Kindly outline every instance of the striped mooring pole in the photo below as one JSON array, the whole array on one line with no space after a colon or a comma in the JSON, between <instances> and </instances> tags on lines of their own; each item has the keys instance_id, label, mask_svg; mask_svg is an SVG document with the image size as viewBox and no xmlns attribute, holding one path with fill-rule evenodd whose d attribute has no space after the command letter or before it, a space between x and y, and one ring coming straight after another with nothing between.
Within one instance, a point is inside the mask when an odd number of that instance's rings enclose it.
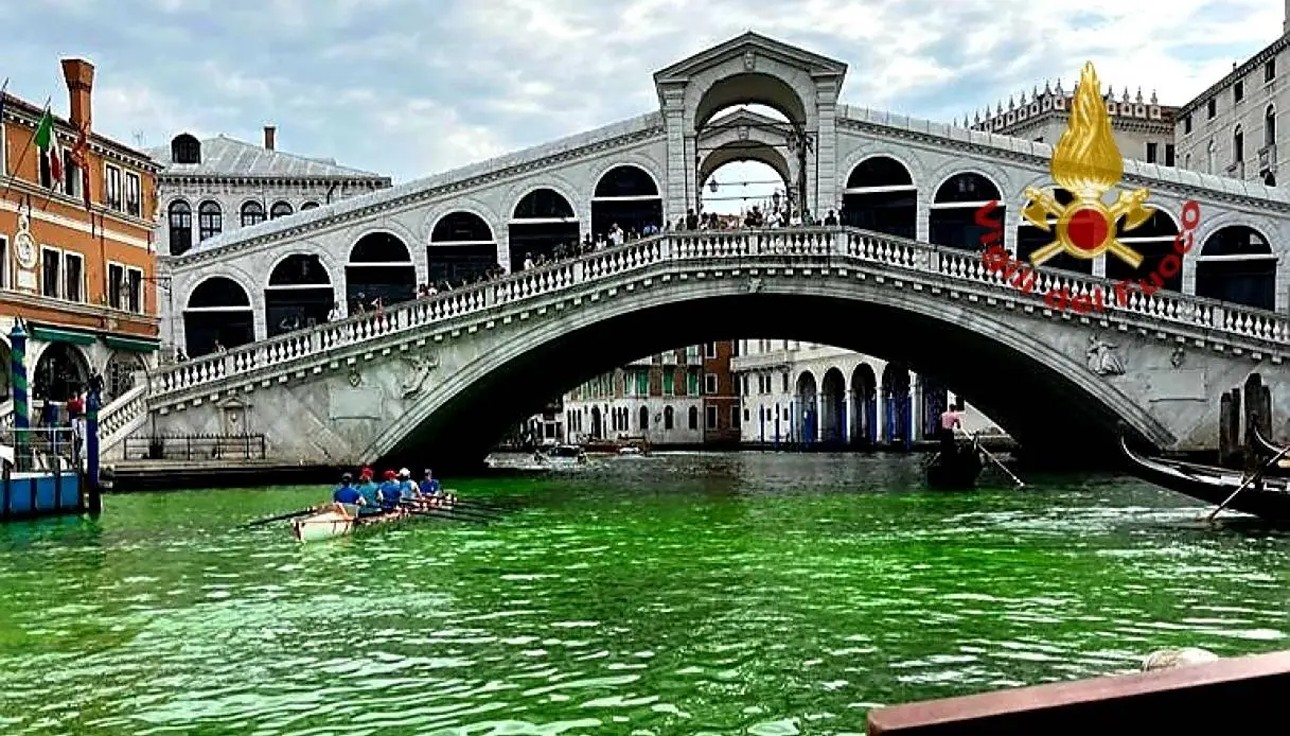
<instances>
[{"instance_id":1,"label":"striped mooring pole","mask_svg":"<svg viewBox=\"0 0 1290 736\"><path fill-rule=\"evenodd\" d=\"M11 352L11 369L14 409L15 461L19 470L27 470L28 463L26 449L30 424L28 381L25 358L27 342L27 334L22 325L21 319L16 319L9 335Z\"/></svg>"}]
</instances>

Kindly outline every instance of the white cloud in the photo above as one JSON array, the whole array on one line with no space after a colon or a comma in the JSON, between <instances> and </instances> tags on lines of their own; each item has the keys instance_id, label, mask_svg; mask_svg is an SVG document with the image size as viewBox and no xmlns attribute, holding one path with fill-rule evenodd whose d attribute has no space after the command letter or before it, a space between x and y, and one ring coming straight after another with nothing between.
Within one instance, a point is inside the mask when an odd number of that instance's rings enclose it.
<instances>
[{"instance_id":1,"label":"white cloud","mask_svg":"<svg viewBox=\"0 0 1290 736\"><path fill-rule=\"evenodd\" d=\"M207 0L116 0L109 2L41 0L43 22L0 48L0 61L18 94L44 99L60 55L95 54L99 60L95 119L100 127L131 142L130 131L143 129L150 143L168 140L178 129L219 130L253 140L266 119L280 124L288 150L387 173L401 181L656 109L652 72L750 29L849 63L842 102L948 120L1061 76L1069 89L1084 61L1094 60L1103 81L1120 91L1156 90L1167 105L1186 102L1279 34L1283 6L1263 0L1176 0L1166 5L1115 0L1084 0L1074 11L1068 3L1012 0L805 0L772 4L753 0L545 0L440 0L230 0L217 6ZM157 26L119 23L125 17L153 18Z\"/></svg>"}]
</instances>

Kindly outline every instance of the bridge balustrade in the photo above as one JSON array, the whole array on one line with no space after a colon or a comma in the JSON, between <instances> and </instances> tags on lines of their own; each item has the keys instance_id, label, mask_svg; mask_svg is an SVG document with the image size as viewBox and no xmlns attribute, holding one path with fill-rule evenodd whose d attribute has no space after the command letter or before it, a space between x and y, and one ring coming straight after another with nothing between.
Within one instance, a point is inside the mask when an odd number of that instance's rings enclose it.
<instances>
[{"instance_id":1,"label":"bridge balustrade","mask_svg":"<svg viewBox=\"0 0 1290 736\"><path fill-rule=\"evenodd\" d=\"M628 273L663 262L744 259L761 259L740 265L759 266L865 267L872 264L908 277L935 275L933 283L984 286L996 296L1034 300L1041 309L1045 293L1065 288L1072 297L1102 292L1104 309L1207 330L1212 336L1253 339L1282 346L1290 344L1290 328L1285 317L1274 313L1163 290L1150 294L1131 289L1125 304L1116 304L1114 286L1109 280L1051 269L1037 270L1030 295L1021 295L1002 273L986 269L980 253L927 244L847 227L801 227L765 230L683 231L666 233L510 275L497 280L390 306L381 312L360 315L276 337L219 354L161 368L150 377L151 396L160 396L218 382L229 376L251 373L384 336L564 291L575 286Z\"/></svg>"}]
</instances>

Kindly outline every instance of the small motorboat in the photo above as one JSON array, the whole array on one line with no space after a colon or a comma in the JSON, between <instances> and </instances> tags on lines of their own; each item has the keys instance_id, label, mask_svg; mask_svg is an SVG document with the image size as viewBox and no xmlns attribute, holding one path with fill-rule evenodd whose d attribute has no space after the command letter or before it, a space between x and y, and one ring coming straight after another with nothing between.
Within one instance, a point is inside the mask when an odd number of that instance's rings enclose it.
<instances>
[{"instance_id":1,"label":"small motorboat","mask_svg":"<svg viewBox=\"0 0 1290 736\"><path fill-rule=\"evenodd\" d=\"M983 468L981 454L975 442L957 444L954 453L939 452L927 466L927 483L930 488L940 490L967 490L975 488L977 480Z\"/></svg>"},{"instance_id":2,"label":"small motorboat","mask_svg":"<svg viewBox=\"0 0 1290 736\"><path fill-rule=\"evenodd\" d=\"M543 465L554 467L571 467L586 464L587 460L587 455L583 448L576 445L561 444L548 447L541 448L534 453L534 460Z\"/></svg>"},{"instance_id":3,"label":"small motorboat","mask_svg":"<svg viewBox=\"0 0 1290 736\"><path fill-rule=\"evenodd\" d=\"M1125 438L1121 436L1121 447L1136 476L1172 491L1215 505L1227 503L1226 508L1252 515L1274 523L1290 523L1290 481L1284 478L1262 477L1246 485L1248 477L1240 471L1188 462L1141 456L1130 450ZM1231 495L1240 488L1240 494Z\"/></svg>"}]
</instances>

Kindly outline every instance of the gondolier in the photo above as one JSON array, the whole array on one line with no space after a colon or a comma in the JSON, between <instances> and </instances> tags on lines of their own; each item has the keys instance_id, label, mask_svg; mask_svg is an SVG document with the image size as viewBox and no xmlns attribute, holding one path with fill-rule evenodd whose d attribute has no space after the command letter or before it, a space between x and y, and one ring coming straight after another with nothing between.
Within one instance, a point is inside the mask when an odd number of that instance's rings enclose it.
<instances>
[{"instance_id":1,"label":"gondolier","mask_svg":"<svg viewBox=\"0 0 1290 736\"><path fill-rule=\"evenodd\" d=\"M956 450L956 430L962 430L962 404L951 404L940 416L940 430L941 452L947 454L954 454Z\"/></svg>"}]
</instances>

